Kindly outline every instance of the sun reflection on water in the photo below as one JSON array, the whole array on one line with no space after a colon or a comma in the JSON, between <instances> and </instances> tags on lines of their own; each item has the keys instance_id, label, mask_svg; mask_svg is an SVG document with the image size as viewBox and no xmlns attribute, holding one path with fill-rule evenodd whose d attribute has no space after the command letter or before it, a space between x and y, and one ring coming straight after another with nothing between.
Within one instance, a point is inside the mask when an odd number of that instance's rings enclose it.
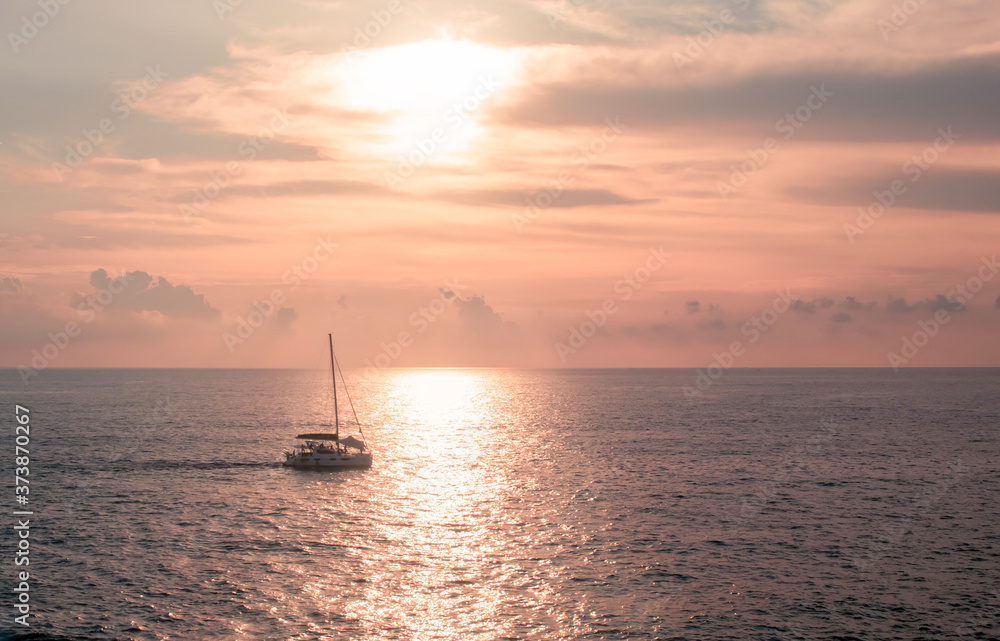
<instances>
[{"instance_id":1,"label":"sun reflection on water","mask_svg":"<svg viewBox=\"0 0 1000 641\"><path fill-rule=\"evenodd\" d=\"M547 431L538 429L544 413L530 413L538 420L525 420L524 376L503 370L385 370L374 376L349 375L348 388L357 389L358 409L376 455L371 470L307 476L311 501L304 509L297 535L307 562L293 565L296 608L300 616L352 629L356 638L452 639L536 638L546 630L570 630L579 627L579 602L556 591L567 578L555 560L578 535L557 524L562 506L541 478L539 466L552 459Z\"/></svg>"},{"instance_id":2,"label":"sun reflection on water","mask_svg":"<svg viewBox=\"0 0 1000 641\"><path fill-rule=\"evenodd\" d=\"M497 613L504 596L496 580L503 571L499 537L493 517L507 490L503 467L495 464L502 432L496 421L497 389L482 372L458 370L410 370L393 375L384 398L394 416L404 417L400 424L383 429L392 429L391 454L387 451L385 464L393 466L393 518L385 519L377 534L407 550L409 562L391 559L372 564L372 574L363 607L356 612L363 619L407 621L406 627L420 631L418 638L457 638L458 633L484 627L483 633L497 624ZM468 585L477 584L475 600L468 598Z\"/></svg>"}]
</instances>

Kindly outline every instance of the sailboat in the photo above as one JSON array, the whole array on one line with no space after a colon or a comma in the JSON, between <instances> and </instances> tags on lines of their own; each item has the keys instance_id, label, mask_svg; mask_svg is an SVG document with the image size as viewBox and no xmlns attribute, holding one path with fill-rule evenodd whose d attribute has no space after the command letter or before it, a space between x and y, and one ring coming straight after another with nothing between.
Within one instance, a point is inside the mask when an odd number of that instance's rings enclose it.
<instances>
[{"instance_id":1,"label":"sailboat","mask_svg":"<svg viewBox=\"0 0 1000 641\"><path fill-rule=\"evenodd\" d=\"M302 441L291 450L285 450L286 459L283 465L287 467L316 469L337 468L369 468L372 464L372 453L365 442L363 433L340 367L333 350L332 334L328 334L333 378L334 418L335 431L331 433L311 433L299 434L296 438ZM337 389L337 374L338 370L360 434L357 436L350 435L341 439L340 432Z\"/></svg>"}]
</instances>

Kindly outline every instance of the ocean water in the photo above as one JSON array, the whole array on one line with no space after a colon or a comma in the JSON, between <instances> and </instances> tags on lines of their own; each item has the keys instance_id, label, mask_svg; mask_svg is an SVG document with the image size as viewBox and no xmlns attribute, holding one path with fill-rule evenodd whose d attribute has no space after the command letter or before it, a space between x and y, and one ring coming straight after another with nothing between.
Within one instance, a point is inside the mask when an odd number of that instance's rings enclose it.
<instances>
[{"instance_id":1,"label":"ocean water","mask_svg":"<svg viewBox=\"0 0 1000 641\"><path fill-rule=\"evenodd\" d=\"M329 372L285 370L49 370L24 387L14 370L0 371L9 506L2 538L3 639L119 640L506 639L1000 639L1000 370L745 370L730 370L701 397L688 400L680 390L696 378L691 370L394 370L371 375L348 371L348 386L376 456L373 468L330 473L281 468L282 453L297 433L325 429L332 414ZM12 479L15 403L30 408L30 629L13 624L14 493Z\"/></svg>"}]
</instances>

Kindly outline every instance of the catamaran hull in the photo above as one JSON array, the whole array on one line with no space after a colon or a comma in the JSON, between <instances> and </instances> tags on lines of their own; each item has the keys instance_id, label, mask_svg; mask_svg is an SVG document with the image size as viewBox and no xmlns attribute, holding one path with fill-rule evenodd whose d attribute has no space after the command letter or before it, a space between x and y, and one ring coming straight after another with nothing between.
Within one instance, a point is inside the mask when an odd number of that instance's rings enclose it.
<instances>
[{"instance_id":1,"label":"catamaran hull","mask_svg":"<svg viewBox=\"0 0 1000 641\"><path fill-rule=\"evenodd\" d=\"M308 457L297 455L289 458L282 464L286 467L291 467L303 469L355 468L369 468L372 464L372 455L367 453L360 453L351 455L331 454L314 454Z\"/></svg>"}]
</instances>

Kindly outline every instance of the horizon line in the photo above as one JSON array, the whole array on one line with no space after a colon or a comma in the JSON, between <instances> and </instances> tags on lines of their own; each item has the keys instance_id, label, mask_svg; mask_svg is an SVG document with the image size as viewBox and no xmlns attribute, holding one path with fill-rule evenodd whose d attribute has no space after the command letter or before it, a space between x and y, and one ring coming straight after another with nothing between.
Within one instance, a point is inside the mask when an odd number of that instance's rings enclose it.
<instances>
[{"instance_id":1,"label":"horizon line","mask_svg":"<svg viewBox=\"0 0 1000 641\"><path fill-rule=\"evenodd\" d=\"M704 370L704 366L695 367L687 366L656 367L640 366L606 367L530 367L508 366L422 366L373 368L362 366L348 366L347 369L362 370L373 369L377 371L438 370L452 371L457 370L514 370L539 371L642 370ZM95 367L45 367L46 370L245 370L325 371L327 367L195 367L177 366L145 367L111 366L99 366ZM892 366L745 366L726 368L726 371L748 369L763 370L796 369L859 370L894 370ZM954 366L915 366L899 367L899 371L909 370L986 369L1000 369L1000 365L989 366L963 365ZM0 371L17 371L20 367L0 367Z\"/></svg>"}]
</instances>

